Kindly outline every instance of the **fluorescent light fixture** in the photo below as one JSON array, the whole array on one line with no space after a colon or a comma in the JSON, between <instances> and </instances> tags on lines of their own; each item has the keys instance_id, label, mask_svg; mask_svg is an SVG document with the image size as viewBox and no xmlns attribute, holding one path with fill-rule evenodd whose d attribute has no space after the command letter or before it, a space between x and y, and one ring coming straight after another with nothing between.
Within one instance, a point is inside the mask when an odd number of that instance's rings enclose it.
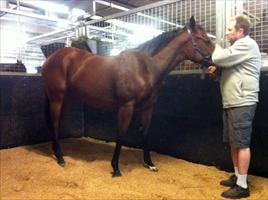
<instances>
[{"instance_id":1,"label":"fluorescent light fixture","mask_svg":"<svg viewBox=\"0 0 268 200\"><path fill-rule=\"evenodd\" d=\"M39 8L50 11L58 13L62 13L67 14L69 13L69 8L67 6L60 4L52 2L45 1L41 0L20 0L20 2L27 4L32 5Z\"/></svg>"},{"instance_id":2,"label":"fluorescent light fixture","mask_svg":"<svg viewBox=\"0 0 268 200\"><path fill-rule=\"evenodd\" d=\"M78 17L83 15L87 13L84 11L84 10L76 8L73 8L71 11L71 16L75 16Z\"/></svg>"},{"instance_id":3,"label":"fluorescent light fixture","mask_svg":"<svg viewBox=\"0 0 268 200\"><path fill-rule=\"evenodd\" d=\"M91 19L96 20L101 19L103 17L96 15L94 15L90 17Z\"/></svg>"},{"instance_id":4,"label":"fluorescent light fixture","mask_svg":"<svg viewBox=\"0 0 268 200\"><path fill-rule=\"evenodd\" d=\"M122 6L117 5L111 2L109 2L102 0L94 0L94 2L104 5L108 6L112 8L114 8L125 11L131 10L127 8Z\"/></svg>"}]
</instances>

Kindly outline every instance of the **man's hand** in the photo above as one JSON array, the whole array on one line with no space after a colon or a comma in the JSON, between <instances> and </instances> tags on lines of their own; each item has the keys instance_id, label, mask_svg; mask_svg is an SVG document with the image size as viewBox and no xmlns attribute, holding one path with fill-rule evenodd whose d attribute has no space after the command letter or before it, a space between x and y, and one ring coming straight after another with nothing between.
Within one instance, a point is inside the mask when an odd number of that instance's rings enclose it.
<instances>
[{"instance_id":1,"label":"man's hand","mask_svg":"<svg viewBox=\"0 0 268 200\"><path fill-rule=\"evenodd\" d=\"M215 66L209 66L207 69L207 71L211 78L215 81L219 81L220 73L220 68L218 68Z\"/></svg>"},{"instance_id":2,"label":"man's hand","mask_svg":"<svg viewBox=\"0 0 268 200\"><path fill-rule=\"evenodd\" d=\"M216 70L217 70L216 66L209 66L207 69L208 73L214 75L216 74Z\"/></svg>"}]
</instances>

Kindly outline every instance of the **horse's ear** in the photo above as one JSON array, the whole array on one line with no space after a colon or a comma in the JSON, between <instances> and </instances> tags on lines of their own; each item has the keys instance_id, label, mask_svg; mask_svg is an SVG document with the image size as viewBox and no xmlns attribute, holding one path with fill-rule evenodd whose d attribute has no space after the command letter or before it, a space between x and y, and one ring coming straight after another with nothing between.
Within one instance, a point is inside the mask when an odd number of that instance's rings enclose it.
<instances>
[{"instance_id":1,"label":"horse's ear","mask_svg":"<svg viewBox=\"0 0 268 200\"><path fill-rule=\"evenodd\" d=\"M191 16L190 21L190 27L193 28L195 27L196 23L194 16Z\"/></svg>"}]
</instances>

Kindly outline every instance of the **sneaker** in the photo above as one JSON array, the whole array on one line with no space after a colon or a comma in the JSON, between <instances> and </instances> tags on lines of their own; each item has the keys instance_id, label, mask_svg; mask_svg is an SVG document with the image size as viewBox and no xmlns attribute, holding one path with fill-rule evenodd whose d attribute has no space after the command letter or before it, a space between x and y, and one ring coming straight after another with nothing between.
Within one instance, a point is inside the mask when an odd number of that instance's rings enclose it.
<instances>
[{"instance_id":1,"label":"sneaker","mask_svg":"<svg viewBox=\"0 0 268 200\"><path fill-rule=\"evenodd\" d=\"M220 185L230 187L234 187L236 184L237 179L236 175L231 175L229 179L220 181Z\"/></svg>"},{"instance_id":2,"label":"sneaker","mask_svg":"<svg viewBox=\"0 0 268 200\"><path fill-rule=\"evenodd\" d=\"M221 194L222 197L233 199L237 199L244 198L250 196L249 188L245 188L247 189L241 187L237 185L235 185L235 186L226 191Z\"/></svg>"}]
</instances>

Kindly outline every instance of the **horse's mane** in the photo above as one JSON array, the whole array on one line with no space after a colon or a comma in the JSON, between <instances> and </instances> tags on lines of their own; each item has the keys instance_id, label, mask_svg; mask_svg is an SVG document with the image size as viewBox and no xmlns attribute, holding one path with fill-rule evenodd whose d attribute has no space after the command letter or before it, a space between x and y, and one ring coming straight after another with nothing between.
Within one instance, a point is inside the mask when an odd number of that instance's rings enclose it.
<instances>
[{"instance_id":1,"label":"horse's mane","mask_svg":"<svg viewBox=\"0 0 268 200\"><path fill-rule=\"evenodd\" d=\"M143 43L137 47L137 49L143 51L147 51L153 55L154 55L158 52L165 46L175 37L177 36L178 32L179 32L183 29L180 28L179 29L168 31L170 32L165 32L148 41L144 43Z\"/></svg>"}]
</instances>

